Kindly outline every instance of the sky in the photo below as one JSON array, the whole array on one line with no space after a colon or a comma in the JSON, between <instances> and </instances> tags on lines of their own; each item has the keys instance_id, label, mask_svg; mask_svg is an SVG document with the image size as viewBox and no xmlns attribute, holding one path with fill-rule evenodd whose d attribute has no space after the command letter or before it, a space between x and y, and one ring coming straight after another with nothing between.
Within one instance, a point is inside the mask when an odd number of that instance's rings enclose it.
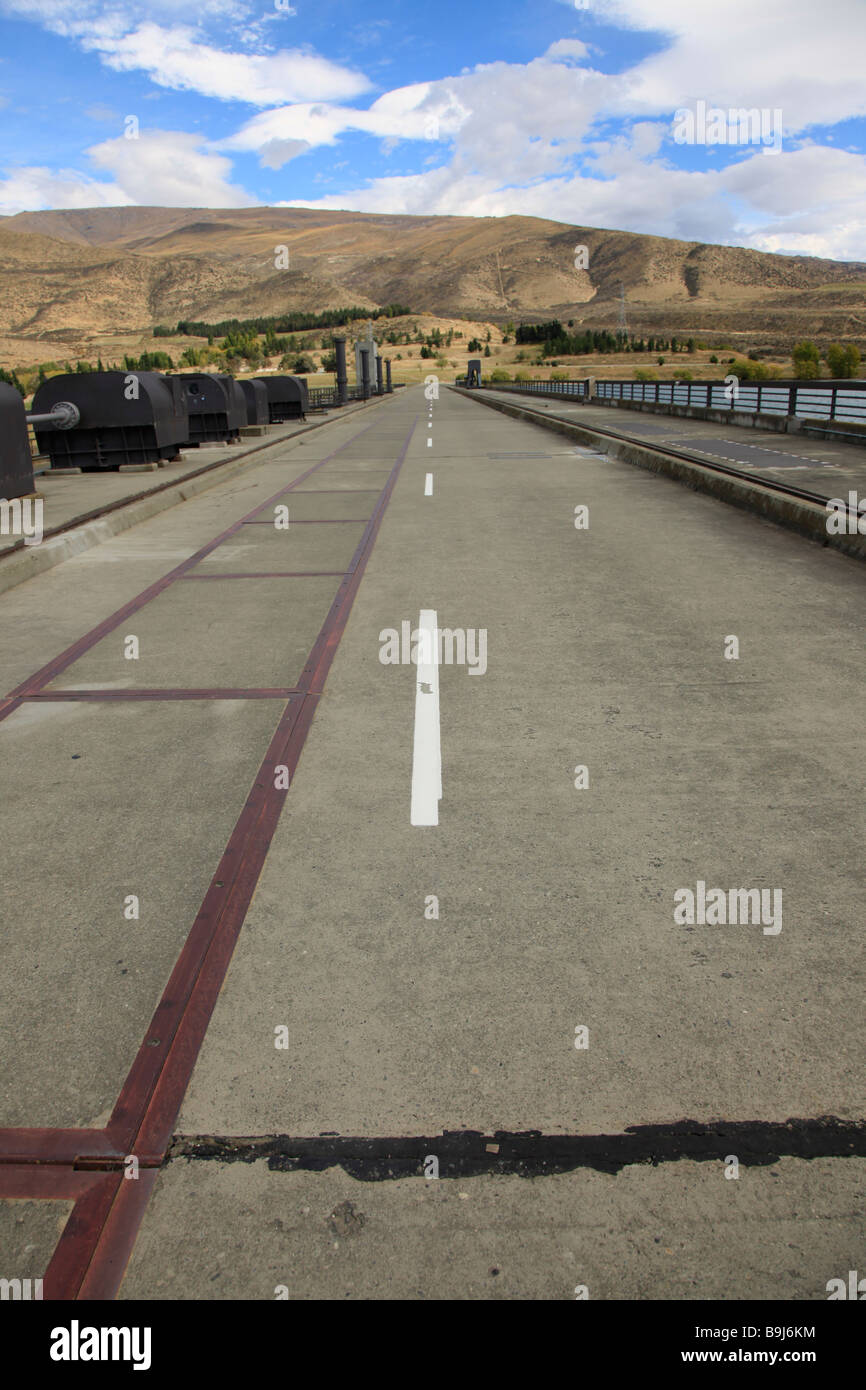
<instances>
[{"instance_id":1,"label":"sky","mask_svg":"<svg viewBox=\"0 0 866 1390\"><path fill-rule=\"evenodd\" d=\"M866 261L866 0L535 0L435 0L425 5L404 0L197 0L150 0L141 7L117 0L0 0L0 213L133 204L188 207L301 206L372 212L485 216L530 215L564 222L780 252Z\"/></svg>"}]
</instances>

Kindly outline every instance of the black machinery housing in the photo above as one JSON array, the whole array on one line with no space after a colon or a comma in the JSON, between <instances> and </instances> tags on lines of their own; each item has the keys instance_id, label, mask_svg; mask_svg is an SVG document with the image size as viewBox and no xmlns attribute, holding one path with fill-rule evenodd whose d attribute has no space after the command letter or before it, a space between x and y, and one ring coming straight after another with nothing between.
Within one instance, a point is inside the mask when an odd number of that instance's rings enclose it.
<instances>
[{"instance_id":1,"label":"black machinery housing","mask_svg":"<svg viewBox=\"0 0 866 1390\"><path fill-rule=\"evenodd\" d=\"M260 379L247 379L238 383L242 389L246 402L248 426L260 426L269 424L269 414L267 389L264 381Z\"/></svg>"},{"instance_id":2,"label":"black machinery housing","mask_svg":"<svg viewBox=\"0 0 866 1390\"><path fill-rule=\"evenodd\" d=\"M179 381L185 394L189 418L187 445L193 447L212 442L231 442L239 440L239 430L247 425L247 407L245 395L236 381L227 374L196 373L174 376L174 380Z\"/></svg>"},{"instance_id":3,"label":"black machinery housing","mask_svg":"<svg viewBox=\"0 0 866 1390\"><path fill-rule=\"evenodd\" d=\"M34 493L33 461L30 446L23 398L15 387L0 382L0 497L7 501Z\"/></svg>"},{"instance_id":4,"label":"black machinery housing","mask_svg":"<svg viewBox=\"0 0 866 1390\"><path fill-rule=\"evenodd\" d=\"M267 389L270 424L281 423L291 419L305 418L309 405L307 382L298 376L276 375L261 378Z\"/></svg>"},{"instance_id":5,"label":"black machinery housing","mask_svg":"<svg viewBox=\"0 0 866 1390\"><path fill-rule=\"evenodd\" d=\"M110 372L56 375L43 383L35 393L32 409L34 415L48 414L61 402L71 402L77 409L79 418L71 429L43 422L33 424L40 452L50 455L52 467L78 467L85 471L116 469L123 465L151 463L174 458L189 432L184 401L175 395L162 375L152 372Z\"/></svg>"}]
</instances>

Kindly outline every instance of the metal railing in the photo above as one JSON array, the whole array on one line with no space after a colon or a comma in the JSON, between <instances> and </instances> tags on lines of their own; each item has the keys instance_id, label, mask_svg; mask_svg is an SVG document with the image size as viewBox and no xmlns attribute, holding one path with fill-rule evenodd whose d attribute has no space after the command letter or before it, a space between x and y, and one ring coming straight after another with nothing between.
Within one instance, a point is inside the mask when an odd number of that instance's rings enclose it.
<instances>
[{"instance_id":1,"label":"metal railing","mask_svg":"<svg viewBox=\"0 0 866 1390\"><path fill-rule=\"evenodd\" d=\"M335 406L339 404L338 390L336 386L330 387L308 388L309 405L313 409L323 409L331 406ZM347 387L347 401L359 400L364 399L363 386L351 385ZM369 394L373 396L379 393L372 388Z\"/></svg>"},{"instance_id":2,"label":"metal railing","mask_svg":"<svg viewBox=\"0 0 866 1390\"><path fill-rule=\"evenodd\" d=\"M589 382L584 379L558 382L544 381L510 382L483 382L479 389L498 390L551 395L558 397L586 398ZM455 384L465 386L466 377L456 378Z\"/></svg>"},{"instance_id":3,"label":"metal railing","mask_svg":"<svg viewBox=\"0 0 866 1390\"><path fill-rule=\"evenodd\" d=\"M597 380L596 395L600 400L617 399L700 408L825 420L837 420L866 424L866 381L835 380L824 382L788 381L740 381L735 390L723 381L664 381L650 382Z\"/></svg>"},{"instance_id":4,"label":"metal railing","mask_svg":"<svg viewBox=\"0 0 866 1390\"><path fill-rule=\"evenodd\" d=\"M823 382L793 381L740 381L735 390L726 381L659 381L651 382L597 379L594 397L588 398L588 382L584 380L561 382L539 381L520 383L485 383L482 388L548 395L561 398L595 399L602 403L613 400L718 410L866 424L866 380L830 380Z\"/></svg>"},{"instance_id":5,"label":"metal railing","mask_svg":"<svg viewBox=\"0 0 866 1390\"><path fill-rule=\"evenodd\" d=\"M740 381L735 390L725 381L644 381L597 379L593 398L588 395L589 381L578 379L563 382L541 381L501 383L484 382L480 389L494 390L598 401L620 400L660 405L669 405L830 421L850 422L866 425L866 380L830 380L823 382L792 380Z\"/></svg>"}]
</instances>

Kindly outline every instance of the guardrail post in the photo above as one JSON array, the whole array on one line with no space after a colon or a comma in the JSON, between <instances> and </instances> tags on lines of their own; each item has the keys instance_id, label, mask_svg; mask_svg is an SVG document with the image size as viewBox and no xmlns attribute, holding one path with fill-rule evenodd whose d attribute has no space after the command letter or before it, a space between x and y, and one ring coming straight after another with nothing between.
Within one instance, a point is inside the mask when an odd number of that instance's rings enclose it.
<instances>
[{"instance_id":1,"label":"guardrail post","mask_svg":"<svg viewBox=\"0 0 866 1390\"><path fill-rule=\"evenodd\" d=\"M346 362L346 336L335 336L333 340L336 354L336 388L337 404L341 406L347 404L348 394L348 388Z\"/></svg>"}]
</instances>

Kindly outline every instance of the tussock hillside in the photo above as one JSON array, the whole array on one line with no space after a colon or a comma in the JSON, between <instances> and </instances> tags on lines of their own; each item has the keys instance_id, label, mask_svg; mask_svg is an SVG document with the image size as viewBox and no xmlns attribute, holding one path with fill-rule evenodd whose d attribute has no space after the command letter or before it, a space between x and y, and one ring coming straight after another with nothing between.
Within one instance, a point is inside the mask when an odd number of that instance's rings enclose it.
<instances>
[{"instance_id":1,"label":"tussock hillside","mask_svg":"<svg viewBox=\"0 0 866 1390\"><path fill-rule=\"evenodd\" d=\"M591 327L616 327L621 284L625 289L629 326L641 331L750 334L786 347L799 337L866 339L866 265L795 257L576 226L528 217L482 218L397 216L280 208L213 210L134 207L25 213L0 220L0 357L22 361L48 356L50 348L87 356L160 323L172 325L184 317L209 320L276 314L288 309L318 310L352 304L368 307L398 301L419 312L488 320L563 318ZM589 248L589 268L576 271L573 252L579 244ZM288 247L289 269L275 270L275 248Z\"/></svg>"}]
</instances>

